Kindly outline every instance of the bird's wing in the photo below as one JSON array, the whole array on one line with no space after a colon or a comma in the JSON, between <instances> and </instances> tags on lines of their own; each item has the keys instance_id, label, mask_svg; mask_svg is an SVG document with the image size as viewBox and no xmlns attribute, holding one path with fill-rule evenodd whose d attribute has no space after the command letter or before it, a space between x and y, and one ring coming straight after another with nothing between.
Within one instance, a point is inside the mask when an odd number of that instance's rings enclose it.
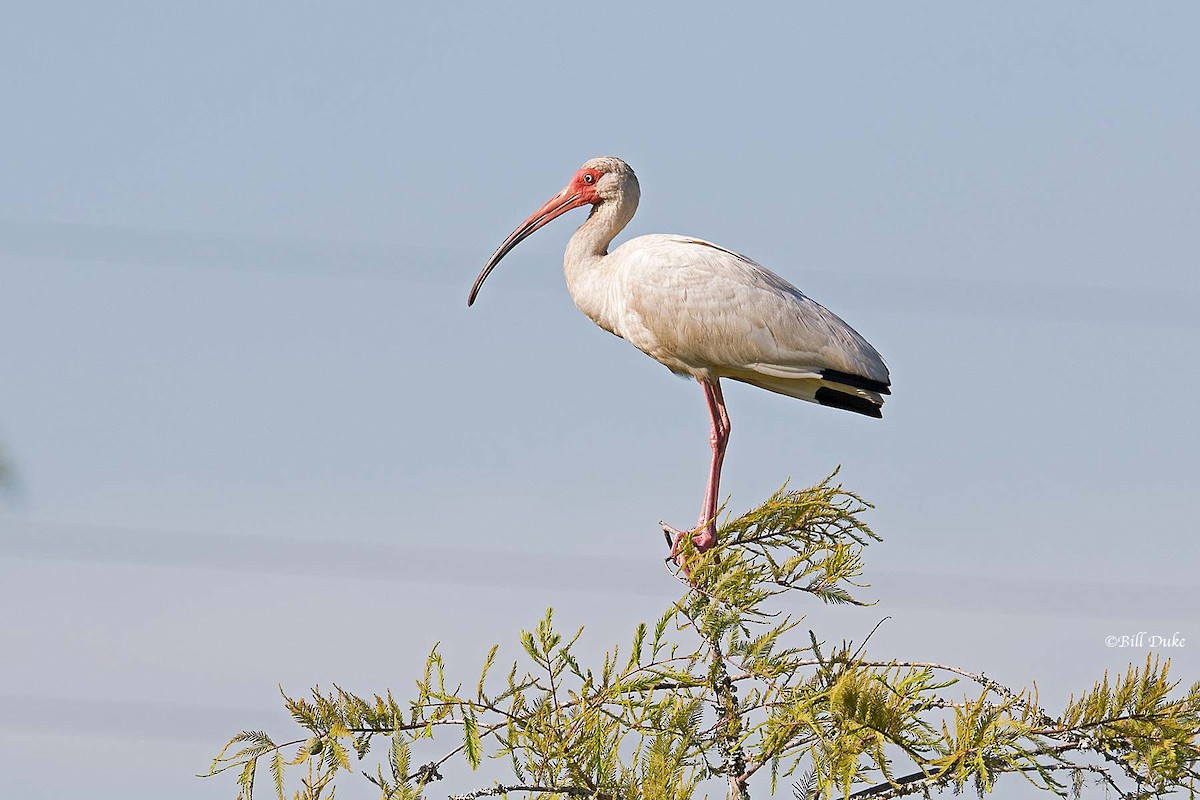
<instances>
[{"instance_id":1,"label":"bird's wing","mask_svg":"<svg viewBox=\"0 0 1200 800\"><path fill-rule=\"evenodd\" d=\"M691 367L713 369L732 378L746 372L787 381L840 376L842 383L876 393L886 393L890 384L888 369L879 354L863 337L832 312L804 295L799 289L750 258L701 239L671 235L651 235L632 240L613 252L621 269L624 337L665 364L664 353Z\"/></svg>"}]
</instances>

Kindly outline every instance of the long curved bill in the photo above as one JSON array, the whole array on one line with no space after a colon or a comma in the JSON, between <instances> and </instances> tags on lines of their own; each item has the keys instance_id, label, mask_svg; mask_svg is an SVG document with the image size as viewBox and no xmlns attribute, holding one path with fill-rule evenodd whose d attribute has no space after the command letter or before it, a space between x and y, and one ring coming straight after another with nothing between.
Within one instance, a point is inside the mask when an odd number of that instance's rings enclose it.
<instances>
[{"instance_id":1,"label":"long curved bill","mask_svg":"<svg viewBox=\"0 0 1200 800\"><path fill-rule=\"evenodd\" d=\"M518 227L499 247L492 255L475 281L468 298L468 307L473 304L483 283L498 263L523 240L554 219L566 212L585 203L578 194L568 194L568 187L545 203Z\"/></svg>"}]
</instances>

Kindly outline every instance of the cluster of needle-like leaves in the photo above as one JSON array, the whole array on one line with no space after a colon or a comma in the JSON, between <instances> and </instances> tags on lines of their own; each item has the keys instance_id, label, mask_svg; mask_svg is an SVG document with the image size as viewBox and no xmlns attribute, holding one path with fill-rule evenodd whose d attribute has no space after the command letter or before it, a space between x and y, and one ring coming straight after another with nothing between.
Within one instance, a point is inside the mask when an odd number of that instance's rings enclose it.
<instances>
[{"instance_id":1,"label":"cluster of needle-like leaves","mask_svg":"<svg viewBox=\"0 0 1200 800\"><path fill-rule=\"evenodd\" d=\"M779 594L801 592L827 603L855 603L864 547L877 538L859 517L869 506L828 479L806 490L781 490L757 508L723 525L718 546L699 554L685 542L682 596L653 625L639 624L626 651L615 646L594 666L576 661L582 628L567 636L556 630L551 613L519 637L521 657L497 671L499 647L492 647L472 683L450 682L436 646L409 697L314 690L308 697L284 697L302 735L280 742L259 731L236 735L212 763L209 774L235 770L240 798L250 799L260 767L269 767L276 797L303 800L332 797L337 776L360 774L387 800L411 800L432 795L455 763L454 780L503 768L502 778L453 794L454 799L499 795L593 797L608 800L682 800L707 792L748 799L750 792L788 791L802 800L839 797L881 799L942 789L990 791L999 777L1013 772L1055 795L1078 795L1090 778L1121 798L1144 798L1181 790L1194 797L1200 751L1200 683L1183 693L1168 676L1168 664L1152 659L1112 681L1108 676L1054 717L1041 707L1035 693L1011 690L982 675L945 664L869 660L860 646L826 647L771 603ZM964 680L966 694L946 691Z\"/></svg>"}]
</instances>

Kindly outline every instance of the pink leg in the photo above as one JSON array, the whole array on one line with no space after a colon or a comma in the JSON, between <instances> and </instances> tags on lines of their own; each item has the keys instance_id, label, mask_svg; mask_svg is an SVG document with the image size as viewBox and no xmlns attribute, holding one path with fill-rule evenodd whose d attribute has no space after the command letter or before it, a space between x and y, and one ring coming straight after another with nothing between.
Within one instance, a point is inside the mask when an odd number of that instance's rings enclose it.
<instances>
[{"instance_id":1,"label":"pink leg","mask_svg":"<svg viewBox=\"0 0 1200 800\"><path fill-rule=\"evenodd\" d=\"M721 470L731 428L718 378L711 382L700 380L705 396L711 419L710 443L712 448L712 459L704 502L697 528L691 533L697 549L702 552L712 547L716 541L715 519L719 497L719 484ZM678 537L673 548L673 552L678 550Z\"/></svg>"}]
</instances>

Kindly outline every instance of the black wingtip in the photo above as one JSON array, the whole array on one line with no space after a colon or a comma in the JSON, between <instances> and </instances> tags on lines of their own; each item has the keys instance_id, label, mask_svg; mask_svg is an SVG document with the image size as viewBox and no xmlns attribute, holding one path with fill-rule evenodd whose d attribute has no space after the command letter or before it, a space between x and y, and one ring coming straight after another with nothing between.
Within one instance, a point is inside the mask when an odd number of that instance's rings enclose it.
<instances>
[{"instance_id":1,"label":"black wingtip","mask_svg":"<svg viewBox=\"0 0 1200 800\"><path fill-rule=\"evenodd\" d=\"M815 393L814 397L819 404L852 412L876 418L882 418L882 412L880 407L867 398L850 394L826 387L819 387Z\"/></svg>"},{"instance_id":2,"label":"black wingtip","mask_svg":"<svg viewBox=\"0 0 1200 800\"><path fill-rule=\"evenodd\" d=\"M890 384L862 376L830 369L825 369L820 372L822 379L847 386L874 392L884 395L890 395Z\"/></svg>"}]
</instances>

